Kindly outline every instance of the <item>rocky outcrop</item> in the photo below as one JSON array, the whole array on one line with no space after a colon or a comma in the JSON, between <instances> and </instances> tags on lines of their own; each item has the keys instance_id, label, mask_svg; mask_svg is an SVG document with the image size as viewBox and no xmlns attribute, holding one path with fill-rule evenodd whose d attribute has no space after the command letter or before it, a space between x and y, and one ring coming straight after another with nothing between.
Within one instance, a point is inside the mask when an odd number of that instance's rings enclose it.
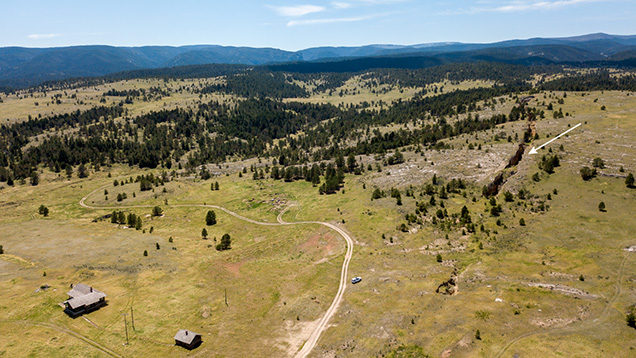
<instances>
[{"instance_id":1,"label":"rocky outcrop","mask_svg":"<svg viewBox=\"0 0 636 358\"><path fill-rule=\"evenodd\" d=\"M441 284L440 284L436 290L436 293L439 293L449 295L455 295L458 291L458 278L457 271L458 270L454 269L449 279Z\"/></svg>"}]
</instances>

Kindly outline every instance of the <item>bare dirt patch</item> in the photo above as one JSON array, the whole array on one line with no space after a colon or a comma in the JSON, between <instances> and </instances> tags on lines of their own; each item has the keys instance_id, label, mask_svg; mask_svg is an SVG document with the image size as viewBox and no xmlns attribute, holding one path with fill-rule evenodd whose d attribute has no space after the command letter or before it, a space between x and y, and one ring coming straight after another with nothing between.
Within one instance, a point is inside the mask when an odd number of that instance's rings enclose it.
<instances>
[{"instance_id":1,"label":"bare dirt patch","mask_svg":"<svg viewBox=\"0 0 636 358\"><path fill-rule=\"evenodd\" d=\"M222 266L225 270L231 273L236 277L240 277L241 275L240 270L241 266L245 263L241 262L237 262L239 263L223 263Z\"/></svg>"},{"instance_id":2,"label":"bare dirt patch","mask_svg":"<svg viewBox=\"0 0 636 358\"><path fill-rule=\"evenodd\" d=\"M537 283L532 283L527 283L528 286L541 288L571 296L583 298L592 299L598 298L598 296L582 290L568 286L563 285L559 284Z\"/></svg>"},{"instance_id":3,"label":"bare dirt patch","mask_svg":"<svg viewBox=\"0 0 636 358\"><path fill-rule=\"evenodd\" d=\"M281 338L274 344L280 349L287 352L287 356L295 356L301 346L309 336L316 328L319 323L320 318L314 321L293 321L287 320L285 323L285 330L282 338Z\"/></svg>"},{"instance_id":4,"label":"bare dirt patch","mask_svg":"<svg viewBox=\"0 0 636 358\"><path fill-rule=\"evenodd\" d=\"M320 263L326 257L332 255L338 244L334 236L330 234L325 232L321 232L316 234L312 236L306 241L298 246L298 250L304 252L315 255L317 257L321 258Z\"/></svg>"}]
</instances>

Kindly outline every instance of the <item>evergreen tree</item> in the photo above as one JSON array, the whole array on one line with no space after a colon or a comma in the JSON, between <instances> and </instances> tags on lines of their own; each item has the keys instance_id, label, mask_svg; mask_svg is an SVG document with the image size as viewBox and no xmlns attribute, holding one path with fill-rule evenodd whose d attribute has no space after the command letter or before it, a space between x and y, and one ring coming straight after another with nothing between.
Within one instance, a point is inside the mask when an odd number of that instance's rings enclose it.
<instances>
[{"instance_id":1,"label":"evergreen tree","mask_svg":"<svg viewBox=\"0 0 636 358\"><path fill-rule=\"evenodd\" d=\"M227 250L231 249L231 239L230 235L226 233L226 234L223 235L220 242L216 247L217 250L220 251Z\"/></svg>"},{"instance_id":2,"label":"evergreen tree","mask_svg":"<svg viewBox=\"0 0 636 358\"><path fill-rule=\"evenodd\" d=\"M603 169L605 168L605 164L601 157L597 157L593 159L593 167Z\"/></svg>"},{"instance_id":3,"label":"evergreen tree","mask_svg":"<svg viewBox=\"0 0 636 358\"><path fill-rule=\"evenodd\" d=\"M37 186L39 183L39 176L37 172L38 171L33 171L30 178L30 182L32 186Z\"/></svg>"},{"instance_id":4,"label":"evergreen tree","mask_svg":"<svg viewBox=\"0 0 636 358\"><path fill-rule=\"evenodd\" d=\"M82 162L78 168L78 177L81 178L85 178L89 176L88 171L85 165Z\"/></svg>"},{"instance_id":5,"label":"evergreen tree","mask_svg":"<svg viewBox=\"0 0 636 358\"><path fill-rule=\"evenodd\" d=\"M347 167L349 172L352 173L354 172L358 165L356 161L355 156L353 153L350 153L347 159Z\"/></svg>"},{"instance_id":6,"label":"evergreen tree","mask_svg":"<svg viewBox=\"0 0 636 358\"><path fill-rule=\"evenodd\" d=\"M630 312L626 317L626 321L628 326L636 329L636 314L633 313L635 312ZM0 248L0 253L2 253L1 250L1 245Z\"/></svg>"},{"instance_id":7,"label":"evergreen tree","mask_svg":"<svg viewBox=\"0 0 636 358\"><path fill-rule=\"evenodd\" d=\"M514 199L514 197L512 193L508 191L507 191L505 192L504 193L504 200L507 202L512 202Z\"/></svg>"},{"instance_id":8,"label":"evergreen tree","mask_svg":"<svg viewBox=\"0 0 636 358\"><path fill-rule=\"evenodd\" d=\"M584 167L580 169L580 174L583 180L586 181L587 181L593 178L597 175L597 173L596 169L592 169L588 167Z\"/></svg>"},{"instance_id":9,"label":"evergreen tree","mask_svg":"<svg viewBox=\"0 0 636 358\"><path fill-rule=\"evenodd\" d=\"M131 213L130 213L127 218L127 226L131 227L135 227L136 226L137 218L135 214Z\"/></svg>"},{"instance_id":10,"label":"evergreen tree","mask_svg":"<svg viewBox=\"0 0 636 358\"><path fill-rule=\"evenodd\" d=\"M154 206L152 210L152 216L161 216L163 212L162 208L158 206Z\"/></svg>"},{"instance_id":11,"label":"evergreen tree","mask_svg":"<svg viewBox=\"0 0 636 358\"><path fill-rule=\"evenodd\" d=\"M204 239L207 239L208 233L206 229L207 228L203 228L201 234Z\"/></svg>"},{"instance_id":12,"label":"evergreen tree","mask_svg":"<svg viewBox=\"0 0 636 358\"><path fill-rule=\"evenodd\" d=\"M634 176L632 173L629 173L626 178L625 183L628 188L633 188L634 186L635 181Z\"/></svg>"},{"instance_id":13,"label":"evergreen tree","mask_svg":"<svg viewBox=\"0 0 636 358\"><path fill-rule=\"evenodd\" d=\"M47 206L41 205L38 210L39 214L44 215L42 216L47 217L49 213L49 210Z\"/></svg>"},{"instance_id":14,"label":"evergreen tree","mask_svg":"<svg viewBox=\"0 0 636 358\"><path fill-rule=\"evenodd\" d=\"M216 216L215 212L213 210L209 210L207 213L206 218L206 225L211 226L211 225L215 225L217 223Z\"/></svg>"}]
</instances>

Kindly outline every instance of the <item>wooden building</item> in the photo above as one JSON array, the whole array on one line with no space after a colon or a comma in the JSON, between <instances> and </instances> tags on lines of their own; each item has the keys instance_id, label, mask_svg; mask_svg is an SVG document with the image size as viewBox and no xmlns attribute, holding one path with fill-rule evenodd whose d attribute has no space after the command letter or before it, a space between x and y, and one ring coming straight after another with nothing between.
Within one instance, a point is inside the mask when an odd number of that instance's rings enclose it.
<instances>
[{"instance_id":1,"label":"wooden building","mask_svg":"<svg viewBox=\"0 0 636 358\"><path fill-rule=\"evenodd\" d=\"M65 313L74 318L86 313L96 310L106 305L106 294L91 287L80 283L81 284L73 285L71 291L67 292L69 299L63 302L65 306Z\"/></svg>"},{"instance_id":2,"label":"wooden building","mask_svg":"<svg viewBox=\"0 0 636 358\"><path fill-rule=\"evenodd\" d=\"M194 332L183 329L180 329L174 337L175 341L175 345L183 347L190 350L198 347L202 342L201 335Z\"/></svg>"}]
</instances>

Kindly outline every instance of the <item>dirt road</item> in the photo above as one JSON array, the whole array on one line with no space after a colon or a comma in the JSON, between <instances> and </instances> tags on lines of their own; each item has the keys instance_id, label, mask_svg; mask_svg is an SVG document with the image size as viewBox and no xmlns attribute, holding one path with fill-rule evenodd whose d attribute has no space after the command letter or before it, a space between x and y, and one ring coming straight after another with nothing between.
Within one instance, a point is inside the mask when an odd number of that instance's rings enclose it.
<instances>
[{"instance_id":1,"label":"dirt road","mask_svg":"<svg viewBox=\"0 0 636 358\"><path fill-rule=\"evenodd\" d=\"M342 267L338 290L331 304L320 320L318 324L307 339L300 350L296 353L295 358L304 358L312 351L329 321L336 312L343 298L347 283L348 271L349 264L352 257L353 249L353 240L343 229L331 223L316 221L286 222L281 218L286 211L281 212L277 218L277 223L260 222L240 215L223 207L215 205L199 204L178 204L176 205L163 205L166 207L193 207L212 208L220 210L236 218L256 225L273 226L290 225L319 224L327 227L337 232L345 241L347 247ZM88 209L98 209L119 210L129 208L149 208L154 207L151 205L135 205L131 206L99 207L91 206L85 203L88 197L99 191L104 189L107 185L95 190L85 196L80 200L79 205Z\"/></svg>"}]
</instances>

